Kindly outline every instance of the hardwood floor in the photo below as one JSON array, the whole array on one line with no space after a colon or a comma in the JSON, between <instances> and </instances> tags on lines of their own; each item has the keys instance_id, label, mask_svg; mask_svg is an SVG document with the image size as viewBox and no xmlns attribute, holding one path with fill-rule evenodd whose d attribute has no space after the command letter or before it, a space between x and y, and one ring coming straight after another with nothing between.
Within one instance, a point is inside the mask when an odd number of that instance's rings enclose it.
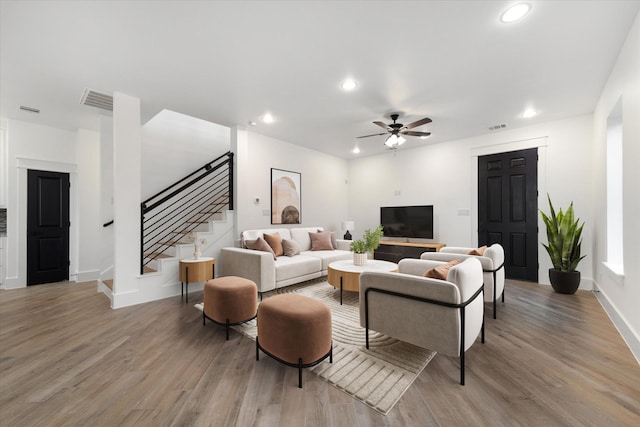
<instances>
[{"instance_id":1,"label":"hardwood floor","mask_svg":"<svg viewBox=\"0 0 640 427\"><path fill-rule=\"evenodd\" d=\"M466 386L458 385L459 359L437 355L386 418L305 370L303 389L297 389L297 371L264 356L256 363L254 342L233 331L226 342L224 328L210 323L203 327L200 312L177 297L117 310L110 309L108 298L96 292L96 283L56 283L0 292L0 426L112 426L123 425L150 426L411 426L635 426L640 425L640 367L591 292L581 291L572 296L556 294L547 286L511 281L507 285L506 303L498 305L498 320L486 316L486 344L476 343L467 353ZM201 293L192 293L190 301L201 301Z\"/></svg>"}]
</instances>

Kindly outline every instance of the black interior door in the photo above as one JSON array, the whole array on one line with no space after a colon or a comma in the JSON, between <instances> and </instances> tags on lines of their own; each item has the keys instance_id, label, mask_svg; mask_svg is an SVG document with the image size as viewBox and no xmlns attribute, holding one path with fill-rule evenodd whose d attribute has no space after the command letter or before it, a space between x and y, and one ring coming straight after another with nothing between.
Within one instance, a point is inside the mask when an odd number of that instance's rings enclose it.
<instances>
[{"instance_id":1,"label":"black interior door","mask_svg":"<svg viewBox=\"0 0 640 427\"><path fill-rule=\"evenodd\" d=\"M537 195L537 148L478 157L478 237L479 245L499 243L505 248L505 273L507 278L538 282Z\"/></svg>"},{"instance_id":2,"label":"black interior door","mask_svg":"<svg viewBox=\"0 0 640 427\"><path fill-rule=\"evenodd\" d=\"M56 282L69 279L69 174L35 170L28 170L27 204L27 285Z\"/></svg>"}]
</instances>

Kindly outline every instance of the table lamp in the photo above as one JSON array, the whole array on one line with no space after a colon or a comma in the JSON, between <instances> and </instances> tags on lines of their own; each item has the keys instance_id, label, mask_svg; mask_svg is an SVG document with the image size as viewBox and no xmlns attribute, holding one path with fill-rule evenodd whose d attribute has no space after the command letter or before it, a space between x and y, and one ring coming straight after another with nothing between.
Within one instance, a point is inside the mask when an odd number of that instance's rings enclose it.
<instances>
[{"instance_id":1,"label":"table lamp","mask_svg":"<svg viewBox=\"0 0 640 427\"><path fill-rule=\"evenodd\" d=\"M343 238L346 240L352 240L352 235L351 235L349 230L353 230L355 229L355 225L354 221L343 221L342 224L342 230L346 230L346 232Z\"/></svg>"}]
</instances>

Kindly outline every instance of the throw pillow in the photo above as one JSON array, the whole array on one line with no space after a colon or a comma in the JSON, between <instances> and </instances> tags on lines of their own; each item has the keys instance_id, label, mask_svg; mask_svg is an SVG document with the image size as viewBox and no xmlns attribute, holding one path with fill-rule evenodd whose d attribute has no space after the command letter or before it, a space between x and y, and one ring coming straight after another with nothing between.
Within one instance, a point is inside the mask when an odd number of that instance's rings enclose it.
<instances>
[{"instance_id":1,"label":"throw pillow","mask_svg":"<svg viewBox=\"0 0 640 427\"><path fill-rule=\"evenodd\" d=\"M331 242L331 237L330 232L322 232L318 233L308 232L311 240L311 251L329 250L333 250L334 249Z\"/></svg>"},{"instance_id":2,"label":"throw pillow","mask_svg":"<svg viewBox=\"0 0 640 427\"><path fill-rule=\"evenodd\" d=\"M271 253L275 261L276 257L275 254L271 248L267 243L262 237L259 237L255 240L246 240L245 243L247 248L249 249L267 252Z\"/></svg>"},{"instance_id":3,"label":"throw pillow","mask_svg":"<svg viewBox=\"0 0 640 427\"><path fill-rule=\"evenodd\" d=\"M271 248L276 256L280 256L284 255L282 243L282 239L279 233L277 231L276 233L270 234L264 233L264 239Z\"/></svg>"},{"instance_id":4,"label":"throw pillow","mask_svg":"<svg viewBox=\"0 0 640 427\"><path fill-rule=\"evenodd\" d=\"M333 249L338 249L337 242L336 232L331 232L327 231L326 233L329 233L331 237L331 242ZM321 233L325 231L319 230L318 229L318 233Z\"/></svg>"},{"instance_id":5,"label":"throw pillow","mask_svg":"<svg viewBox=\"0 0 640 427\"><path fill-rule=\"evenodd\" d=\"M459 259L448 262L448 263L438 266L426 271L424 274L424 277L442 280L447 280L448 270L449 272L450 268L460 263L462 261Z\"/></svg>"},{"instance_id":6,"label":"throw pillow","mask_svg":"<svg viewBox=\"0 0 640 427\"><path fill-rule=\"evenodd\" d=\"M294 240L288 240L284 239L283 241L282 239L282 243L284 254L285 256L292 257L301 253L301 249L298 243Z\"/></svg>"},{"instance_id":7,"label":"throw pillow","mask_svg":"<svg viewBox=\"0 0 640 427\"><path fill-rule=\"evenodd\" d=\"M478 248L474 249L473 249L466 254L470 255L479 256L483 256L484 253L487 248L487 246L485 245Z\"/></svg>"}]
</instances>

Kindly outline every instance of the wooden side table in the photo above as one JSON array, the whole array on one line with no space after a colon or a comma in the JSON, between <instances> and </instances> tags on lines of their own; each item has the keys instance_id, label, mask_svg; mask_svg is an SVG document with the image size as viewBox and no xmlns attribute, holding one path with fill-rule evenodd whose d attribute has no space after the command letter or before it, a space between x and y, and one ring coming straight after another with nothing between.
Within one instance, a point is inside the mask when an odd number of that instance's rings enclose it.
<instances>
[{"instance_id":1,"label":"wooden side table","mask_svg":"<svg viewBox=\"0 0 640 427\"><path fill-rule=\"evenodd\" d=\"M189 282L201 282L206 281L215 277L215 258L211 257L200 257L197 259L192 258L180 260L179 271L179 276L181 283L181 297L185 295L185 289L184 285L186 284L186 303L188 303L188 286Z\"/></svg>"}]
</instances>

